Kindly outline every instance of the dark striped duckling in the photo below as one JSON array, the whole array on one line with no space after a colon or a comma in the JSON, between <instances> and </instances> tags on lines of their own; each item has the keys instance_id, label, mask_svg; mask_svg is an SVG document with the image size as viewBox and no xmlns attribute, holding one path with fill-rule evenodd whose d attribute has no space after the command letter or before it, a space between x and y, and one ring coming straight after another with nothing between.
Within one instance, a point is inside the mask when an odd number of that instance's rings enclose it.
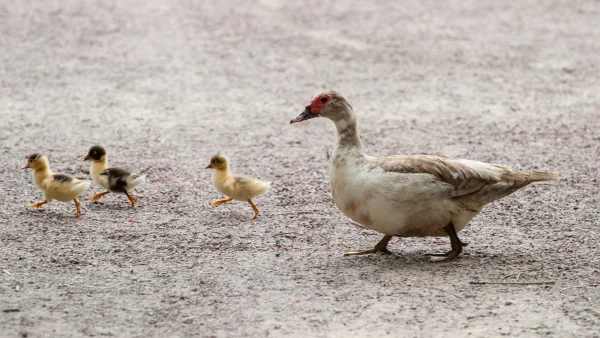
<instances>
[{"instance_id":1,"label":"dark striped duckling","mask_svg":"<svg viewBox=\"0 0 600 338\"><path fill-rule=\"evenodd\" d=\"M117 193L125 193L131 204L131 208L134 208L137 200L129 191L139 185L145 182L145 175L133 174L125 170L118 168L110 168L108 167L106 150L101 146L97 145L90 148L87 155L83 159L83 160L92 162L90 169L90 174L94 182L107 190L96 194L89 197L90 199L97 200L110 192Z\"/></svg>"},{"instance_id":2,"label":"dark striped duckling","mask_svg":"<svg viewBox=\"0 0 600 338\"><path fill-rule=\"evenodd\" d=\"M27 205L28 208L40 208L45 204L55 199L62 202L66 202L73 201L76 207L75 219L81 216L80 203L77 198L81 194L90 187L91 182L86 180L81 180L66 174L54 174L49 167L49 162L46 156L41 154L33 154L28 157L27 163L22 169L33 168L33 182L43 193L44 201Z\"/></svg>"}]
</instances>

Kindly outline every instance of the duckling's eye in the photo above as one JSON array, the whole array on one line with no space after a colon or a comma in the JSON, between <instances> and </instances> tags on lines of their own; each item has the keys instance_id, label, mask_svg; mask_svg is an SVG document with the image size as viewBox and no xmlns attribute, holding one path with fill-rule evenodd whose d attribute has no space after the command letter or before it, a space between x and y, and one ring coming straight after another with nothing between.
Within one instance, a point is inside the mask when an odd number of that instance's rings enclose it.
<instances>
[{"instance_id":1,"label":"duckling's eye","mask_svg":"<svg viewBox=\"0 0 600 338\"><path fill-rule=\"evenodd\" d=\"M214 164L215 162L216 164L216 159L215 161L214 159L210 162Z\"/></svg>"},{"instance_id":2,"label":"duckling's eye","mask_svg":"<svg viewBox=\"0 0 600 338\"><path fill-rule=\"evenodd\" d=\"M323 97L319 100L323 103L326 103L327 102L327 98L325 97Z\"/></svg>"}]
</instances>

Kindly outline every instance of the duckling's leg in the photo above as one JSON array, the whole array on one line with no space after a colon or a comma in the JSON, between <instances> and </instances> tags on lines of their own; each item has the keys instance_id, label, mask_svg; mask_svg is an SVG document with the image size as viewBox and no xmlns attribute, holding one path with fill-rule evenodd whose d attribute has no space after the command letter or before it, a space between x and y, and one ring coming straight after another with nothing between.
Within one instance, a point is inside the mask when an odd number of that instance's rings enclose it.
<instances>
[{"instance_id":1,"label":"duckling's leg","mask_svg":"<svg viewBox=\"0 0 600 338\"><path fill-rule=\"evenodd\" d=\"M458 256L462 251L462 247L468 245L462 242L458 237L455 230L454 224L451 222L444 228L448 234L450 238L452 250L446 253L433 253L425 254L426 256L430 256L429 262L442 262L451 260ZM443 257L441 258L433 258L435 257Z\"/></svg>"},{"instance_id":2,"label":"duckling's leg","mask_svg":"<svg viewBox=\"0 0 600 338\"><path fill-rule=\"evenodd\" d=\"M385 235L381 241L372 249L364 251L350 251L345 253L344 256L357 256L371 254L391 254L391 252L387 249L387 245L393 236L389 235Z\"/></svg>"},{"instance_id":3,"label":"duckling's leg","mask_svg":"<svg viewBox=\"0 0 600 338\"><path fill-rule=\"evenodd\" d=\"M40 208L45 204L49 202L45 200L44 201L32 204L28 204L27 206L28 208L32 208L39 209Z\"/></svg>"},{"instance_id":4,"label":"duckling's leg","mask_svg":"<svg viewBox=\"0 0 600 338\"><path fill-rule=\"evenodd\" d=\"M129 194L126 190L124 193L125 193L131 204L131 208L134 208L137 201L137 197L136 199L133 195Z\"/></svg>"},{"instance_id":5,"label":"duckling's leg","mask_svg":"<svg viewBox=\"0 0 600 338\"><path fill-rule=\"evenodd\" d=\"M74 202L76 207L76 211L75 218L77 218L81 216L80 203L77 198L73 199Z\"/></svg>"},{"instance_id":6,"label":"duckling's leg","mask_svg":"<svg viewBox=\"0 0 600 338\"><path fill-rule=\"evenodd\" d=\"M104 192L98 193L94 195L88 197L88 198L96 201L105 195L111 192L107 191L106 191Z\"/></svg>"},{"instance_id":7,"label":"duckling's leg","mask_svg":"<svg viewBox=\"0 0 600 338\"><path fill-rule=\"evenodd\" d=\"M252 207L255 213L254 217L251 219L255 219L258 216L259 212L259 211L256 206L252 201L251 199L248 199L248 201Z\"/></svg>"},{"instance_id":8,"label":"duckling's leg","mask_svg":"<svg viewBox=\"0 0 600 338\"><path fill-rule=\"evenodd\" d=\"M232 198L228 198L228 199L215 200L211 200L210 202L213 206L217 207L222 204L229 202L233 200Z\"/></svg>"}]
</instances>

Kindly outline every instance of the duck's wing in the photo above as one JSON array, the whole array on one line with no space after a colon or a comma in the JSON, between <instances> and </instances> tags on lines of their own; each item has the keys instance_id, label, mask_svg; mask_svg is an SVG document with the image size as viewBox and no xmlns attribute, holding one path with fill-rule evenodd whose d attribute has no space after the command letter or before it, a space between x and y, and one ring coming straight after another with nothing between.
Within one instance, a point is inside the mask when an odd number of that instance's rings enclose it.
<instances>
[{"instance_id":1,"label":"duck's wing","mask_svg":"<svg viewBox=\"0 0 600 338\"><path fill-rule=\"evenodd\" d=\"M255 180L246 175L240 174L231 174L230 179L226 181L224 185L228 188L232 190L238 190L243 189L249 185Z\"/></svg>"},{"instance_id":2,"label":"duck's wing","mask_svg":"<svg viewBox=\"0 0 600 338\"><path fill-rule=\"evenodd\" d=\"M130 175L132 174L128 171L120 168L107 168L100 174L104 174L109 176L110 177L125 177Z\"/></svg>"},{"instance_id":3,"label":"duck's wing","mask_svg":"<svg viewBox=\"0 0 600 338\"><path fill-rule=\"evenodd\" d=\"M70 183L77 179L72 176L64 174L54 174L49 177L43 180L41 184L42 188L47 189L55 189L55 190L63 188L70 186Z\"/></svg>"},{"instance_id":4,"label":"duck's wing","mask_svg":"<svg viewBox=\"0 0 600 338\"><path fill-rule=\"evenodd\" d=\"M109 188L111 191L124 192L127 190L127 182L131 175L129 171L119 168L109 168L102 171L99 175L108 177Z\"/></svg>"},{"instance_id":5,"label":"duck's wing","mask_svg":"<svg viewBox=\"0 0 600 338\"><path fill-rule=\"evenodd\" d=\"M69 194L72 192L82 192L89 188L91 183L85 180L83 181L73 176L66 174L54 174L42 181L42 188L53 191L56 193L65 194Z\"/></svg>"},{"instance_id":6,"label":"duck's wing","mask_svg":"<svg viewBox=\"0 0 600 338\"><path fill-rule=\"evenodd\" d=\"M72 176L64 174L55 174L51 176L53 177L53 179L59 182L64 183L72 182L72 181L76 180L76 178Z\"/></svg>"},{"instance_id":7,"label":"duck's wing","mask_svg":"<svg viewBox=\"0 0 600 338\"><path fill-rule=\"evenodd\" d=\"M557 173L541 172L516 172L505 166L464 159L457 159L441 156L415 155L413 156L394 156L375 159L371 161L372 169L379 168L386 172L424 174L428 174L432 176L438 181L443 183L438 190L440 194L445 195L455 201L463 208L475 211L480 209L486 204L506 196L533 182L552 180L557 177Z\"/></svg>"},{"instance_id":8,"label":"duck's wing","mask_svg":"<svg viewBox=\"0 0 600 338\"><path fill-rule=\"evenodd\" d=\"M244 191L248 193L253 196L256 196L265 193L270 187L270 183L241 174L233 174L232 177L231 183L236 191Z\"/></svg>"},{"instance_id":9,"label":"duck's wing","mask_svg":"<svg viewBox=\"0 0 600 338\"><path fill-rule=\"evenodd\" d=\"M425 155L398 155L373 159L371 162L371 170L378 168L386 172L424 174L429 174L439 181L451 185L453 189L452 196L459 196L471 193L486 184L495 183L502 181L502 176L512 171L509 167L470 160L449 158L449 157Z\"/></svg>"}]
</instances>

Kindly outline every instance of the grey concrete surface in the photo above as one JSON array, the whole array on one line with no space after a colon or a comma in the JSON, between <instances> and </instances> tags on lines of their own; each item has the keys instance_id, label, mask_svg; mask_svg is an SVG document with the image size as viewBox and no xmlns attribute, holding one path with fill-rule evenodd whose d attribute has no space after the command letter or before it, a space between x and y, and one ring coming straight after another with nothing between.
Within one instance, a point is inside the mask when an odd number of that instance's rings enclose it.
<instances>
[{"instance_id":1,"label":"grey concrete surface","mask_svg":"<svg viewBox=\"0 0 600 338\"><path fill-rule=\"evenodd\" d=\"M600 105L600 3L596 1L445 1L138 1L0 1L0 336L5 337L235 337L599 337L600 328L600 213L599 209ZM428 264L422 253L449 249L448 238L393 239L390 246L395 255L343 258L344 249L372 248L381 235L354 227L334 206L327 183L327 151L334 143L334 126L324 119L289 125L314 94L329 89L340 91L354 107L366 152L373 155L434 153L449 145L461 156L526 169L561 171L559 181L531 186L490 206L460 234L469 244L461 258L446 264ZM29 152L47 153L54 170L86 177L88 166L79 159L96 142L108 148L112 164L148 174L147 184L135 190L140 203L131 211L124 196L108 196L97 202L83 201L83 218L73 219L74 205L52 202L45 211L27 210L24 206L41 198L28 173L19 170ZM210 173L202 169L217 151L229 155L235 170L274 182L270 194L255 200L262 214L253 221L250 205L235 202L215 209L207 201L221 197L210 184ZM474 281L503 282L555 282L544 285L469 284Z\"/></svg>"}]
</instances>

